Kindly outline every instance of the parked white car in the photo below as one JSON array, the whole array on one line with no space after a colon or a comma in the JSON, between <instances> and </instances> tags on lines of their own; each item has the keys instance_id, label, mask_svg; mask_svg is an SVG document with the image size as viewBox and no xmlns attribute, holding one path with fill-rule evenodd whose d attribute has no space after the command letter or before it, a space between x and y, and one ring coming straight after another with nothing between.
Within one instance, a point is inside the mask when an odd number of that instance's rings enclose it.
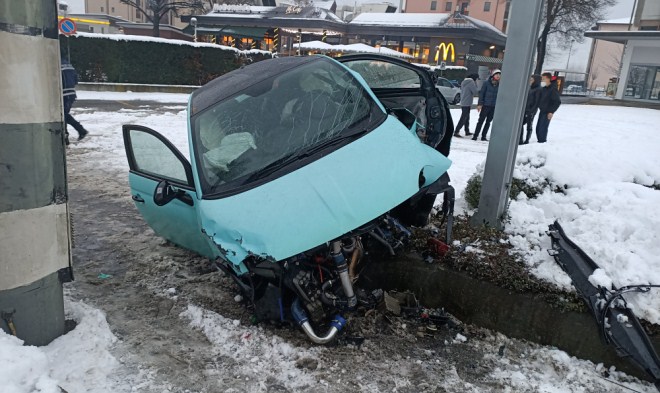
<instances>
[{"instance_id":1,"label":"parked white car","mask_svg":"<svg viewBox=\"0 0 660 393\"><path fill-rule=\"evenodd\" d=\"M448 102L455 105L459 103L461 98L460 93L460 88L456 86L447 79L445 78L438 78L436 83L436 87L445 98Z\"/></svg>"}]
</instances>

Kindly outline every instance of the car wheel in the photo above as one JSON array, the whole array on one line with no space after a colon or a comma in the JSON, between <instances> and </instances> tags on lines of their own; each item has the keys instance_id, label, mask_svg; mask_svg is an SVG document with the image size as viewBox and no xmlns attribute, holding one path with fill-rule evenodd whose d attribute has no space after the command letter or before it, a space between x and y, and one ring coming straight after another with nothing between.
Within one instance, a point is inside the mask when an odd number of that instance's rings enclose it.
<instances>
[{"instance_id":1,"label":"car wheel","mask_svg":"<svg viewBox=\"0 0 660 393\"><path fill-rule=\"evenodd\" d=\"M454 98L453 104L456 105L458 105L460 103L461 97L459 92Z\"/></svg>"}]
</instances>

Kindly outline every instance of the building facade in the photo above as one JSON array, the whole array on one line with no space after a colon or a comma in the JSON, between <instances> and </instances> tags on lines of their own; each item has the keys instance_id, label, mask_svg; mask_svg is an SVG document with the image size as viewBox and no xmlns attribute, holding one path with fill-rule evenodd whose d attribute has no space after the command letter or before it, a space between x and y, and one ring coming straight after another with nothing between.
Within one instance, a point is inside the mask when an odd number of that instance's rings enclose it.
<instances>
[{"instance_id":1,"label":"building facade","mask_svg":"<svg viewBox=\"0 0 660 393\"><path fill-rule=\"evenodd\" d=\"M629 30L622 31L608 30L598 30L586 32L585 36L599 40L624 45L623 55L620 76L614 94L616 99L660 102L660 3L656 0L637 0L637 4L633 22Z\"/></svg>"},{"instance_id":2,"label":"building facade","mask_svg":"<svg viewBox=\"0 0 660 393\"><path fill-rule=\"evenodd\" d=\"M506 33L507 29L509 14L511 0L449 0L406 0L402 6L402 12L409 13L449 13L458 12L462 14L485 22L495 27L502 32Z\"/></svg>"},{"instance_id":3,"label":"building facade","mask_svg":"<svg viewBox=\"0 0 660 393\"><path fill-rule=\"evenodd\" d=\"M618 79L621 68L621 60L623 56L624 44L602 40L593 40L592 43L587 68L587 74L586 87L590 90L606 90L611 81ZM631 21L630 17L622 19L608 20L598 22L595 29L598 31L628 31Z\"/></svg>"},{"instance_id":4,"label":"building facade","mask_svg":"<svg viewBox=\"0 0 660 393\"><path fill-rule=\"evenodd\" d=\"M439 13L412 14L400 13L361 13L349 22L343 20L330 11L317 7L292 7L217 6L214 11L206 15L197 15L197 35L204 40L209 36L216 37L216 42L239 47L243 49L252 48L272 51L284 55L295 54L294 44L298 42L321 41L331 44L346 44L363 43L373 46L386 47L412 56L414 62L434 65L443 63L447 66L465 66L472 72L477 72L481 67L497 68L501 66L506 36L496 28L479 20L461 14ZM183 30L192 34L193 25Z\"/></svg>"}]
</instances>

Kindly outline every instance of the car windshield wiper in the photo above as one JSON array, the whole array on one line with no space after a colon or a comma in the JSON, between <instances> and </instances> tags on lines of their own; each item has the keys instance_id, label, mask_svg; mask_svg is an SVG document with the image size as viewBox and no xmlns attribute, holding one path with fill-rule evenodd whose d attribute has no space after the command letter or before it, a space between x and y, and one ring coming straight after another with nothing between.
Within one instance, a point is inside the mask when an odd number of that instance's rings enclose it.
<instances>
[{"instance_id":1,"label":"car windshield wiper","mask_svg":"<svg viewBox=\"0 0 660 393\"><path fill-rule=\"evenodd\" d=\"M252 174L245 180L244 184L266 177L275 172L299 160L310 156L331 146L339 144L348 139L353 139L365 134L368 130L364 128L363 130L345 135L341 135L327 140L319 144L314 145L297 153L292 153L284 156Z\"/></svg>"}]
</instances>

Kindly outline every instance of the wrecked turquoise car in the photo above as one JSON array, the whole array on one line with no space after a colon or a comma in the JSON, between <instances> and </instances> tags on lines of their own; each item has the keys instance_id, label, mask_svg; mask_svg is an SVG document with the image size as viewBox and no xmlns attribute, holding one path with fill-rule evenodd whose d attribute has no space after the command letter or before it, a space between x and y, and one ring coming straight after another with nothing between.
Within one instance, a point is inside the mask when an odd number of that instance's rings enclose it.
<instances>
[{"instance_id":1,"label":"wrecked turquoise car","mask_svg":"<svg viewBox=\"0 0 660 393\"><path fill-rule=\"evenodd\" d=\"M343 313L359 307L374 306L380 294L359 289L357 271L365 251L374 246L394 254L410 236L410 226L425 226L437 195L444 195L443 213L448 214L453 205L453 192L446 173L451 163L447 157L453 128L446 100L436 91L433 74L397 59L374 55L356 55L335 60L324 56L290 57L262 61L221 76L191 94L188 106L189 161L161 134L144 126L124 125L123 133L130 170L129 179L132 197L144 219L160 237L214 260L216 267L231 276L253 307L258 318L296 322L316 344L331 342L344 325Z\"/></svg>"}]
</instances>

